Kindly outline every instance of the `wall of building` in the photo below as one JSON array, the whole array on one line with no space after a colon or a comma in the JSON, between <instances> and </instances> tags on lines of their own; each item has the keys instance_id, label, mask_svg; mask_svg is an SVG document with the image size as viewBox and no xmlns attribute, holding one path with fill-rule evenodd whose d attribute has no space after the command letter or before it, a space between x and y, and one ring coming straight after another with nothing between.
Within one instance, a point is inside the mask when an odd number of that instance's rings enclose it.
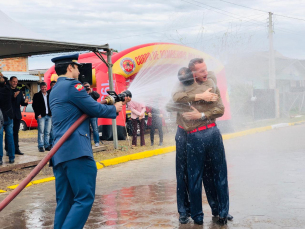
<instances>
[{"instance_id":1,"label":"wall of building","mask_svg":"<svg viewBox=\"0 0 305 229\"><path fill-rule=\"evenodd\" d=\"M19 57L15 58L12 58L0 59L0 68L2 65L6 65L2 68L2 71L6 71L23 72L27 72L28 70L28 58L26 57Z\"/></svg>"}]
</instances>

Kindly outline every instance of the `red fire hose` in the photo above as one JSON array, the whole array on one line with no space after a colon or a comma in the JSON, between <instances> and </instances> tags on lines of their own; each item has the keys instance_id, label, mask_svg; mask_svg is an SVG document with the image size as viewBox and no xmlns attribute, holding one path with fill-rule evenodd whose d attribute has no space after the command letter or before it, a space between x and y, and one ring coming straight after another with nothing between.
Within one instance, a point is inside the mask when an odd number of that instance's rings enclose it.
<instances>
[{"instance_id":1,"label":"red fire hose","mask_svg":"<svg viewBox=\"0 0 305 229\"><path fill-rule=\"evenodd\" d=\"M18 187L13 190L0 204L0 212L21 192L28 184L41 170L48 162L57 151L76 129L80 124L88 118L88 115L84 114L67 130L67 131L59 140L54 146L51 150L40 162L30 173L18 186ZM99 103L104 104L107 102L104 100Z\"/></svg>"}]
</instances>

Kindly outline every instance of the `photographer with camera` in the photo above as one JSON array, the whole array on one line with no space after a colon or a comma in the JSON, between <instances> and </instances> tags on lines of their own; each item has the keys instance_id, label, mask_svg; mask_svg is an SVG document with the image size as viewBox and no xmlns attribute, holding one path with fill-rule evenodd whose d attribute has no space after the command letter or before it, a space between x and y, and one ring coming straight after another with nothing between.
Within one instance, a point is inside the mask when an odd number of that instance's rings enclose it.
<instances>
[{"instance_id":1,"label":"photographer with camera","mask_svg":"<svg viewBox=\"0 0 305 229\"><path fill-rule=\"evenodd\" d=\"M93 137L95 145L95 147L98 147L99 145L99 135L98 128L97 119L95 116L94 118L90 118L90 124L92 128L93 133ZM83 84L85 88L87 93L96 101L100 96L97 92L93 91L90 87L90 84L88 82L84 82Z\"/></svg>"},{"instance_id":2,"label":"photographer with camera","mask_svg":"<svg viewBox=\"0 0 305 229\"><path fill-rule=\"evenodd\" d=\"M0 74L0 109L2 113L3 117L3 126L0 127L0 165L4 164L2 160L3 156L3 131L5 131L6 139L8 143L8 149L9 163L14 163L15 155L15 149L13 133L13 117L14 117L12 105L12 99L13 95L8 82L8 79L2 75L1 71Z\"/></svg>"}]
</instances>

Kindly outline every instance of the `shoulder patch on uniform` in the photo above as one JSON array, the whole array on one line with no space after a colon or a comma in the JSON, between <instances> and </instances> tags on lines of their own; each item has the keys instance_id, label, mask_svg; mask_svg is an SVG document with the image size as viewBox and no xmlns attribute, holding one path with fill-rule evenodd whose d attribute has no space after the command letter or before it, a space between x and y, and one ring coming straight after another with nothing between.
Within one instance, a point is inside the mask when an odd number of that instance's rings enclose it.
<instances>
[{"instance_id":1,"label":"shoulder patch on uniform","mask_svg":"<svg viewBox=\"0 0 305 229\"><path fill-rule=\"evenodd\" d=\"M74 87L79 91L82 91L80 90L84 89L83 85L79 83L80 84L76 84Z\"/></svg>"}]
</instances>

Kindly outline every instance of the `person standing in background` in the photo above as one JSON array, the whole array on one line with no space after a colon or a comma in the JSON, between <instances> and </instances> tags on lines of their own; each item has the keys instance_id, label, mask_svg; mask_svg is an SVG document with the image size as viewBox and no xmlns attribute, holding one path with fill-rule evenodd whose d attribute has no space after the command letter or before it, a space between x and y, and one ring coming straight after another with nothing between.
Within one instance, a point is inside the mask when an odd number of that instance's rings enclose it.
<instances>
[{"instance_id":1,"label":"person standing in background","mask_svg":"<svg viewBox=\"0 0 305 229\"><path fill-rule=\"evenodd\" d=\"M37 120L38 124L38 148L39 152L50 151L51 149L49 142L51 127L52 123L51 116L52 116L49 104L49 95L47 92L47 87L46 83L42 82L40 85L41 90L37 93L34 94L33 99L33 107L35 114L35 119Z\"/></svg>"},{"instance_id":2,"label":"person standing in background","mask_svg":"<svg viewBox=\"0 0 305 229\"><path fill-rule=\"evenodd\" d=\"M98 128L97 119L95 116L94 118L90 118L90 124L92 128L93 133L93 137L95 145L95 147L98 147L99 145L99 135ZM101 96L95 91L94 91L90 88L90 84L88 82L84 82L83 84L85 88L87 93L96 101Z\"/></svg>"},{"instance_id":3,"label":"person standing in background","mask_svg":"<svg viewBox=\"0 0 305 229\"><path fill-rule=\"evenodd\" d=\"M18 88L17 89L18 81L18 80L16 76L11 76L9 81L11 90L12 90L13 95L12 100L12 106L14 115L13 118L13 131L15 150L15 154L19 155L23 155L25 154L21 152L19 148L19 133L21 118L21 113L20 106L27 106L29 101L28 98L24 98L22 94ZM5 149L8 153L8 146L9 142L5 138Z\"/></svg>"},{"instance_id":4,"label":"person standing in background","mask_svg":"<svg viewBox=\"0 0 305 229\"><path fill-rule=\"evenodd\" d=\"M154 144L154 137L155 129L158 129L159 137L159 146L162 146L163 142L163 136L162 123L162 119L163 115L160 111L159 109L155 108L152 107L150 113L149 111L148 116L152 118L151 128L150 132L151 146L155 145Z\"/></svg>"},{"instance_id":5,"label":"person standing in background","mask_svg":"<svg viewBox=\"0 0 305 229\"><path fill-rule=\"evenodd\" d=\"M131 101L128 103L127 104L131 111L131 118L133 129L133 133L132 146L135 147L137 146L137 132L138 122L140 126L140 145L143 146L145 145L144 133L145 129L145 112L146 108L145 105L134 101Z\"/></svg>"},{"instance_id":6,"label":"person standing in background","mask_svg":"<svg viewBox=\"0 0 305 229\"><path fill-rule=\"evenodd\" d=\"M3 76L1 72L0 73L0 109L2 113L3 117L3 126L1 126L0 131L0 165L4 164L2 160L3 156L3 131L5 131L5 136L8 142L8 149L9 163L14 163L15 155L15 150L13 134L13 119L12 98L12 92L9 85L7 85L7 78Z\"/></svg>"},{"instance_id":7,"label":"person standing in background","mask_svg":"<svg viewBox=\"0 0 305 229\"><path fill-rule=\"evenodd\" d=\"M53 128L51 123L50 137L49 140L49 145L51 149L53 146L54 137L53 136ZM49 96L51 92L53 87L56 83L56 81L51 81L50 86L50 88L47 92Z\"/></svg>"}]
</instances>

